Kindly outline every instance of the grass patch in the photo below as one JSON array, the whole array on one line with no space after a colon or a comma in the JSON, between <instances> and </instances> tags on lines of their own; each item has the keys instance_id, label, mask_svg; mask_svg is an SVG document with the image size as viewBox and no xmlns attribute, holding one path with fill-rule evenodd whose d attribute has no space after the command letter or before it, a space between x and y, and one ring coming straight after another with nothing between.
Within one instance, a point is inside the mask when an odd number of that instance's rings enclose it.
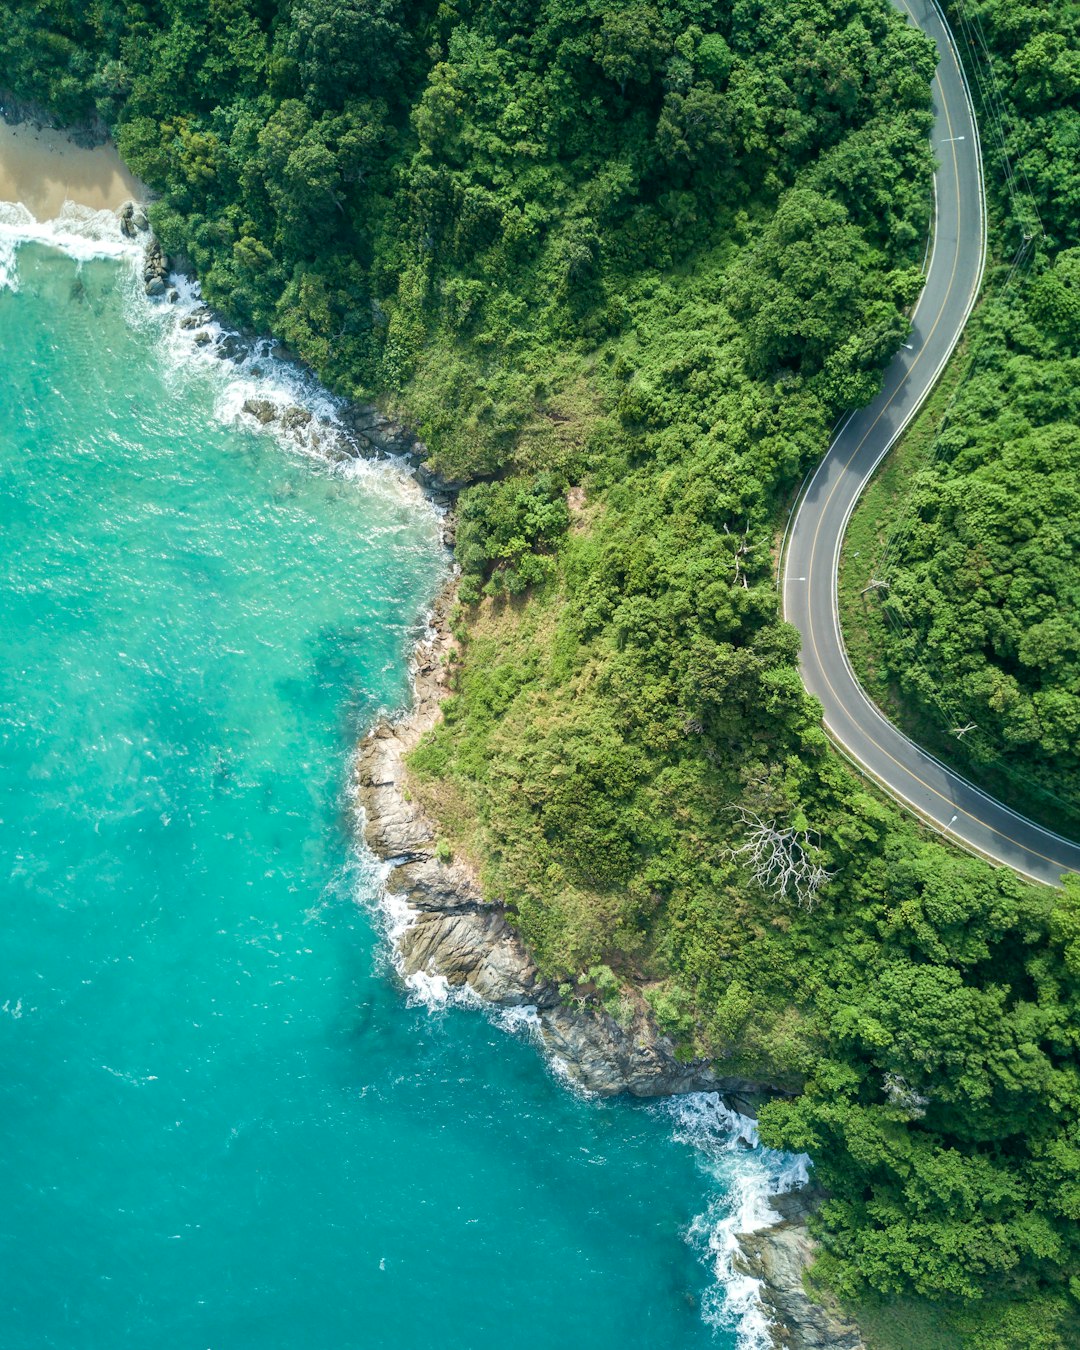
<instances>
[{"instance_id":1,"label":"grass patch","mask_svg":"<svg viewBox=\"0 0 1080 1350\"><path fill-rule=\"evenodd\" d=\"M1070 1323L1070 1311L1065 1299L1048 1294L1014 1302L995 1298L975 1307L951 1307L912 1297L846 1306L848 1314L855 1317L869 1350L1073 1350L1080 1345L1080 1334Z\"/></svg>"}]
</instances>

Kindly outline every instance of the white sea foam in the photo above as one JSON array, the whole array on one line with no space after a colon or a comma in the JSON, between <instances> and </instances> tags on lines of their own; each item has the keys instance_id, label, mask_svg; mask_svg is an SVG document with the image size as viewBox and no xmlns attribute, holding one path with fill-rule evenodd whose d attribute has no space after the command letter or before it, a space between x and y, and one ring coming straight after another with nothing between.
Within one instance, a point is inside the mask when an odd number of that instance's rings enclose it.
<instances>
[{"instance_id":1,"label":"white sea foam","mask_svg":"<svg viewBox=\"0 0 1080 1350\"><path fill-rule=\"evenodd\" d=\"M117 213L65 203L55 219L39 222L23 203L0 202L0 291L19 289L18 249L31 242L57 249L81 263L96 258L113 258L127 263L127 321L155 345L165 381L182 384L193 377L211 380L214 415L225 425L240 424L273 436L289 449L333 465L334 471L344 478L364 480L365 487L417 506L426 500L408 467L391 458L375 461L353 456L349 435L339 418L346 402L327 391L309 370L276 354L272 339L240 342L240 336L209 314L195 327L183 328L183 319L205 312L198 282L175 272L167 281L177 296L175 302L145 296L141 269L146 237L125 238ZM311 421L294 420L289 427L276 420L265 426L243 408L251 400L270 403L280 414L291 407L311 414ZM236 357L221 358L232 347Z\"/></svg>"},{"instance_id":2,"label":"white sea foam","mask_svg":"<svg viewBox=\"0 0 1080 1350\"><path fill-rule=\"evenodd\" d=\"M0 291L7 290L18 291L17 242L0 234Z\"/></svg>"},{"instance_id":3,"label":"white sea foam","mask_svg":"<svg viewBox=\"0 0 1080 1350\"><path fill-rule=\"evenodd\" d=\"M362 841L362 824L358 790L355 784L355 773L350 770L349 806L354 815L354 837L356 841L346 883L355 899L370 911L383 936L380 953L405 986L408 1006L422 1006L435 1013L453 1006L484 1007L483 1002L467 985L452 986L444 976L423 971L406 974L400 948L400 941L405 932L417 922L419 915L408 903L405 897L388 889L387 882L394 864L378 861Z\"/></svg>"},{"instance_id":4,"label":"white sea foam","mask_svg":"<svg viewBox=\"0 0 1080 1350\"><path fill-rule=\"evenodd\" d=\"M40 222L23 203L0 202L0 248L9 268L14 269L18 246L31 242L44 244L57 249L81 262L96 258L136 258L140 252L139 244L125 238L121 231L118 216L112 211L98 210L68 202L54 219ZM9 272L9 288L17 290L17 271Z\"/></svg>"},{"instance_id":5,"label":"white sea foam","mask_svg":"<svg viewBox=\"0 0 1080 1350\"><path fill-rule=\"evenodd\" d=\"M113 1076L133 1086L144 1086L150 1083L158 1081L158 1076L152 1074L140 1075L127 1071L118 1070L107 1065L100 1065L103 1070Z\"/></svg>"},{"instance_id":6,"label":"white sea foam","mask_svg":"<svg viewBox=\"0 0 1080 1350\"><path fill-rule=\"evenodd\" d=\"M481 1009L487 1006L468 984L451 985L444 975L417 971L405 977L404 982L409 1006L423 1006L432 1012L442 1011L450 1007L476 1008Z\"/></svg>"},{"instance_id":7,"label":"white sea foam","mask_svg":"<svg viewBox=\"0 0 1080 1350\"><path fill-rule=\"evenodd\" d=\"M363 480L365 488L387 494L411 506L425 506L434 516L439 513L426 499L408 466L392 457L375 460L357 456L350 434L340 418L347 402L325 389L310 371L277 353L278 344L269 338L249 340L225 325L203 304L199 282L175 272L167 280L178 299L171 303L165 297L148 301L136 276L132 291L128 320L155 343L166 383L181 387L192 378L210 383L214 414L222 424L240 426L274 438L289 451L314 458L345 479ZM265 424L244 405L267 404L274 409L275 417Z\"/></svg>"},{"instance_id":8,"label":"white sea foam","mask_svg":"<svg viewBox=\"0 0 1080 1350\"><path fill-rule=\"evenodd\" d=\"M769 1204L769 1197L802 1187L808 1182L810 1161L806 1155L783 1154L759 1145L756 1122L726 1107L716 1093L697 1093L667 1100L656 1108L673 1118L675 1140L691 1145L697 1152L702 1169L716 1182L719 1193L687 1229L687 1240L710 1267L715 1279L703 1298L702 1316L709 1325L737 1333L739 1350L766 1350L772 1343L760 1300L759 1282L737 1269L738 1235L771 1226L779 1217Z\"/></svg>"},{"instance_id":9,"label":"white sea foam","mask_svg":"<svg viewBox=\"0 0 1080 1350\"><path fill-rule=\"evenodd\" d=\"M419 916L404 897L386 889L386 880L390 872L390 864L378 864L363 845L358 845L354 895L361 899L374 897L373 911L385 938L385 951L405 990L409 1007L425 1007L430 1012L440 1012L449 1007L483 1007L486 1003L465 984L451 984L447 977L426 971L414 971L407 976L401 954L401 939ZM363 864L363 854L372 858L369 865ZM355 834L359 839L359 822Z\"/></svg>"},{"instance_id":10,"label":"white sea foam","mask_svg":"<svg viewBox=\"0 0 1080 1350\"><path fill-rule=\"evenodd\" d=\"M498 1027L510 1034L538 1044L540 1033L540 1020L538 1008L532 1004L514 1007L503 1008L494 1012L493 1020Z\"/></svg>"}]
</instances>

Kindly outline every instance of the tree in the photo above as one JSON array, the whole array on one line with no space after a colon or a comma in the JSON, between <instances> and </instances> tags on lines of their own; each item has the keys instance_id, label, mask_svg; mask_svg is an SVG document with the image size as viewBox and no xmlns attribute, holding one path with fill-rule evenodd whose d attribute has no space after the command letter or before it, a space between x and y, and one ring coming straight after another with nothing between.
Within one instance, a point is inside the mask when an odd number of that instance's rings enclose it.
<instances>
[{"instance_id":1,"label":"tree","mask_svg":"<svg viewBox=\"0 0 1080 1350\"><path fill-rule=\"evenodd\" d=\"M621 95L625 96L627 84L631 80L644 84L649 83L660 65L667 49L659 15L653 6L639 4L606 12L602 17L600 30L595 43L596 59L605 76L618 84Z\"/></svg>"}]
</instances>

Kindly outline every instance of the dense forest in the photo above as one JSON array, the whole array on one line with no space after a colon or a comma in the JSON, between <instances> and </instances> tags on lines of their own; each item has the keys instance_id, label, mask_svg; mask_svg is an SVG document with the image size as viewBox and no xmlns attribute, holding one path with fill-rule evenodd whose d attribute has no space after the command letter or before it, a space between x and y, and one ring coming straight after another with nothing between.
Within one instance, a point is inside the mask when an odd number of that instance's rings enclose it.
<instances>
[{"instance_id":1,"label":"dense forest","mask_svg":"<svg viewBox=\"0 0 1080 1350\"><path fill-rule=\"evenodd\" d=\"M971 55L987 73L983 78L988 167L997 227L988 297L972 325L965 377L920 472L883 527L880 551L874 555L877 577L890 583L874 633L874 654L881 677L894 683L925 728L942 728L942 749L1007 799L1073 835L1080 832L1080 28L1080 5L1008 5L968 1L963 35Z\"/></svg>"},{"instance_id":2,"label":"dense forest","mask_svg":"<svg viewBox=\"0 0 1080 1350\"><path fill-rule=\"evenodd\" d=\"M787 1085L793 1095L762 1110L764 1139L811 1153L828 1197L819 1214L819 1276L848 1300L929 1297L973 1347L1064 1347L1080 1294L1080 886L1044 892L930 839L863 784L830 749L797 674L797 633L780 621L773 576L775 540L788 500L843 409L872 397L917 293L930 210L929 89L933 48L882 0L530 0L101 1L93 6L0 2L0 73L18 97L44 100L68 119L101 115L133 168L159 193L151 218L167 249L192 261L208 297L242 323L278 333L339 392L378 399L415 421L444 477L467 485L459 497L460 663L444 723L413 757L414 788L443 824L446 847L470 858L569 999L584 982L618 1009L625 984L640 988L684 1050ZM1034 455L1065 465L1077 272L1063 247L986 353L1023 343L1008 393L972 395L967 456L985 459L985 519L1031 478L1027 570L1057 567L1034 540L1068 532L1069 474L1053 489L1029 468ZM985 0L1025 52L1028 88L1076 78L1049 3ZM1017 617L1039 678L1076 660L1070 637L1041 598ZM1061 202L1071 123L1041 144L1045 217ZM958 517L941 490L926 501L943 534L926 556L943 571ZM762 835L781 840L795 870L778 881L748 851ZM1009 464L994 458L997 417L1018 443Z\"/></svg>"}]
</instances>

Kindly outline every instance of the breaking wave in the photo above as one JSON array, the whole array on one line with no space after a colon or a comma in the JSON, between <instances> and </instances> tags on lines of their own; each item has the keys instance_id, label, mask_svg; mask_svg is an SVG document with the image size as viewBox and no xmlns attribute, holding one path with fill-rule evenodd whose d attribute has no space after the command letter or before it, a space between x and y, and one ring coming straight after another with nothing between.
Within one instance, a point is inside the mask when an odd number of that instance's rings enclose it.
<instances>
[{"instance_id":1,"label":"breaking wave","mask_svg":"<svg viewBox=\"0 0 1080 1350\"><path fill-rule=\"evenodd\" d=\"M198 281L177 272L169 275L167 295L153 299L145 294L141 266L148 235L125 237L118 213L65 203L54 220L40 221L21 203L0 202L0 292L19 290L18 252L29 243L58 250L80 263L112 258L121 264L127 322L153 344L165 382L175 388L193 379L211 382L214 415L221 423L272 436L288 449L330 464L341 477L366 480L367 487L416 503L423 495L408 465L392 458L374 460L357 455L355 439L340 418L348 403L326 390L312 373L283 353L271 338L247 338L223 323L203 302Z\"/></svg>"},{"instance_id":2,"label":"breaking wave","mask_svg":"<svg viewBox=\"0 0 1080 1350\"><path fill-rule=\"evenodd\" d=\"M757 1231L776 1223L779 1217L769 1204L770 1197L801 1188L809 1179L810 1157L774 1151L759 1144L756 1121L725 1106L718 1093L697 1093L668 1099L655 1108L671 1116L675 1139L696 1149L701 1167L717 1186L717 1194L688 1227L686 1239L712 1271L714 1280L702 1299L702 1316L712 1328L736 1333L740 1350L768 1350L773 1345L759 1295L759 1281L738 1268L739 1234Z\"/></svg>"}]
</instances>

